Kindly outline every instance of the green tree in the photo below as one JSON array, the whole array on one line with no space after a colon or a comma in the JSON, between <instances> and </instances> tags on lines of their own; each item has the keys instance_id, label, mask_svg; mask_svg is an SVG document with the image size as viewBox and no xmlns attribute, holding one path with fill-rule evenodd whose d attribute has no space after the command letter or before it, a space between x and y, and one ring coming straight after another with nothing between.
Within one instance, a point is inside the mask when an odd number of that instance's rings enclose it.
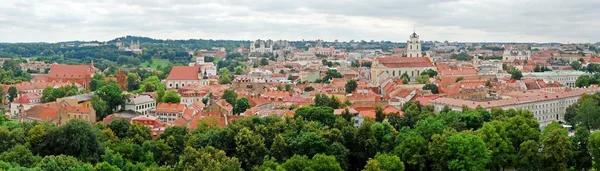
<instances>
[{"instance_id":1,"label":"green tree","mask_svg":"<svg viewBox=\"0 0 600 171\"><path fill-rule=\"evenodd\" d=\"M17 88L14 86L10 86L8 90L8 98L10 102L14 102L12 101L17 97L18 93Z\"/></svg>"},{"instance_id":2,"label":"green tree","mask_svg":"<svg viewBox=\"0 0 600 171\"><path fill-rule=\"evenodd\" d=\"M150 140L151 138L151 132L150 128L140 124L141 123L134 122L134 123L130 125L128 130L127 131L127 137L133 140L133 142L137 144L141 144L145 142L143 141Z\"/></svg>"},{"instance_id":3,"label":"green tree","mask_svg":"<svg viewBox=\"0 0 600 171\"><path fill-rule=\"evenodd\" d=\"M572 61L574 62L571 62L570 66L575 70L577 70L581 69L582 66L580 62L576 61Z\"/></svg>"},{"instance_id":4,"label":"green tree","mask_svg":"<svg viewBox=\"0 0 600 171\"><path fill-rule=\"evenodd\" d=\"M264 138L261 136L246 128L242 128L242 129L238 131L234 138L236 147L235 146L236 151L236 155L242 163L243 168L248 169L253 168L251 167L259 164L262 163L263 159L267 153L267 150L264 142Z\"/></svg>"},{"instance_id":5,"label":"green tree","mask_svg":"<svg viewBox=\"0 0 600 171\"><path fill-rule=\"evenodd\" d=\"M244 74L244 69L240 66L236 66L234 69L234 74L236 75L240 75Z\"/></svg>"},{"instance_id":6,"label":"green tree","mask_svg":"<svg viewBox=\"0 0 600 171\"><path fill-rule=\"evenodd\" d=\"M238 96L236 92L232 89L226 89L223 94L222 99L226 99L224 100L226 101L233 106L234 105L236 104L237 96Z\"/></svg>"},{"instance_id":7,"label":"green tree","mask_svg":"<svg viewBox=\"0 0 600 171\"><path fill-rule=\"evenodd\" d=\"M115 135L121 139L125 138L127 135L127 133L131 124L129 120L122 118L117 118L119 119L112 120L107 126L113 131Z\"/></svg>"},{"instance_id":8,"label":"green tree","mask_svg":"<svg viewBox=\"0 0 600 171\"><path fill-rule=\"evenodd\" d=\"M384 112L382 107L378 105L376 106L375 107L375 117L376 115L375 121L378 122L383 122L381 121L385 120L387 114L385 113Z\"/></svg>"},{"instance_id":9,"label":"green tree","mask_svg":"<svg viewBox=\"0 0 600 171\"><path fill-rule=\"evenodd\" d=\"M364 171L384 171L382 170L389 171L401 171L405 170L403 162L402 162L398 156L387 154L382 154L378 153L374 158L367 160L367 164L363 170Z\"/></svg>"},{"instance_id":10,"label":"green tree","mask_svg":"<svg viewBox=\"0 0 600 171\"><path fill-rule=\"evenodd\" d=\"M317 121L326 125L333 125L336 119L336 117L333 113L333 109L329 107L325 107L321 106L317 107L308 106L306 107L302 107L297 109L295 112L294 118L303 118L304 120L311 121Z\"/></svg>"},{"instance_id":11,"label":"green tree","mask_svg":"<svg viewBox=\"0 0 600 171\"><path fill-rule=\"evenodd\" d=\"M91 80L89 86L90 91L95 91L99 88L104 86L105 84L106 86L106 80L104 76L105 75L99 74L94 74L94 75Z\"/></svg>"},{"instance_id":12,"label":"green tree","mask_svg":"<svg viewBox=\"0 0 600 171\"><path fill-rule=\"evenodd\" d=\"M72 120L61 126L58 134L56 138L56 143L53 144L56 145L48 148L56 148L56 152L67 155L74 156L84 161L95 161L99 159L103 151L103 149L98 139L98 135L99 131L89 123L81 120Z\"/></svg>"},{"instance_id":13,"label":"green tree","mask_svg":"<svg viewBox=\"0 0 600 171\"><path fill-rule=\"evenodd\" d=\"M337 96L332 95L329 100L329 106L334 109L339 109L342 105L341 101L340 100Z\"/></svg>"},{"instance_id":14,"label":"green tree","mask_svg":"<svg viewBox=\"0 0 600 171\"><path fill-rule=\"evenodd\" d=\"M102 87L95 92L95 95L98 95L99 98L106 102L106 103L108 107L108 112L112 113L116 111L119 106L124 105L125 99L125 98L122 94L123 92L119 86L119 85L113 82L103 87Z\"/></svg>"},{"instance_id":15,"label":"green tree","mask_svg":"<svg viewBox=\"0 0 600 171\"><path fill-rule=\"evenodd\" d=\"M274 139L269 152L270 152L270 156L274 158L277 161L284 161L288 158L290 153L289 152L288 145L287 143L281 134L278 134Z\"/></svg>"},{"instance_id":16,"label":"green tree","mask_svg":"<svg viewBox=\"0 0 600 171\"><path fill-rule=\"evenodd\" d=\"M541 159L542 157L540 151L539 153L540 148L540 144L537 142L532 140L528 140L520 144L520 149L518 153L518 160L516 164L516 168L519 170L540 170L541 168Z\"/></svg>"},{"instance_id":17,"label":"green tree","mask_svg":"<svg viewBox=\"0 0 600 171\"><path fill-rule=\"evenodd\" d=\"M404 135L406 136L395 149L395 154L400 156L400 160L404 161L408 170L422 170L426 169L426 163L427 141L422 136L415 133L409 133L409 135Z\"/></svg>"},{"instance_id":18,"label":"green tree","mask_svg":"<svg viewBox=\"0 0 600 171\"><path fill-rule=\"evenodd\" d=\"M219 71L219 84L230 84L232 80L232 77L229 70L226 68L221 68Z\"/></svg>"},{"instance_id":19,"label":"green tree","mask_svg":"<svg viewBox=\"0 0 600 171\"><path fill-rule=\"evenodd\" d=\"M290 158L291 159L286 160L286 162L281 165L285 170L292 171L296 171L307 170L311 169L314 165L314 163L310 160L309 160L307 156L299 155L295 155Z\"/></svg>"},{"instance_id":20,"label":"green tree","mask_svg":"<svg viewBox=\"0 0 600 171\"><path fill-rule=\"evenodd\" d=\"M180 103L181 101L181 97L177 94L178 93L172 90L168 90L170 91L167 91L163 97L162 102L165 103Z\"/></svg>"},{"instance_id":21,"label":"green tree","mask_svg":"<svg viewBox=\"0 0 600 171\"><path fill-rule=\"evenodd\" d=\"M589 146L592 157L593 163L593 167L595 170L599 170L600 168L600 131L596 131L590 135L589 142Z\"/></svg>"},{"instance_id":22,"label":"green tree","mask_svg":"<svg viewBox=\"0 0 600 171\"><path fill-rule=\"evenodd\" d=\"M140 75L139 77L138 73L132 72L128 72L126 76L127 88L128 91L138 90L140 88L141 80Z\"/></svg>"},{"instance_id":23,"label":"green tree","mask_svg":"<svg viewBox=\"0 0 600 171\"><path fill-rule=\"evenodd\" d=\"M568 168L567 163L571 154L571 142L568 137L566 129L551 129L547 132L546 131L542 137L542 159L545 170L567 170ZM554 125L558 125L557 123L553 123ZM549 129L548 126L545 129Z\"/></svg>"},{"instance_id":24,"label":"green tree","mask_svg":"<svg viewBox=\"0 0 600 171\"><path fill-rule=\"evenodd\" d=\"M348 81L347 82L345 86L345 89L346 93L352 93L355 89L356 91L356 89L358 85L356 80L352 79Z\"/></svg>"},{"instance_id":25,"label":"green tree","mask_svg":"<svg viewBox=\"0 0 600 171\"><path fill-rule=\"evenodd\" d=\"M265 66L269 65L269 62L267 58L262 58L260 61L261 66Z\"/></svg>"},{"instance_id":26,"label":"green tree","mask_svg":"<svg viewBox=\"0 0 600 171\"><path fill-rule=\"evenodd\" d=\"M477 131L481 139L485 142L487 150L490 152L491 158L490 162L488 164L488 168L492 170L500 170L510 166L514 162L510 160L514 158L515 152L510 140L508 139L506 131L505 122L493 121L484 124L482 128Z\"/></svg>"},{"instance_id":27,"label":"green tree","mask_svg":"<svg viewBox=\"0 0 600 171\"><path fill-rule=\"evenodd\" d=\"M447 141L448 145L447 154L450 160L447 168L451 170L484 170L485 166L489 161L490 158L485 146L485 143L478 136L467 133L458 133L458 134L450 136Z\"/></svg>"},{"instance_id":28,"label":"green tree","mask_svg":"<svg viewBox=\"0 0 600 171\"><path fill-rule=\"evenodd\" d=\"M514 69L510 71L511 77L511 79L518 80L520 80L523 76L521 71L516 69Z\"/></svg>"},{"instance_id":29,"label":"green tree","mask_svg":"<svg viewBox=\"0 0 600 171\"><path fill-rule=\"evenodd\" d=\"M592 167L592 158L590 154L591 154L589 148L589 140L590 134L588 130L584 127L579 125L576 129L575 136L573 136L571 140L572 140L573 155L572 157L575 167L576 170L587 170Z\"/></svg>"},{"instance_id":30,"label":"green tree","mask_svg":"<svg viewBox=\"0 0 600 171\"><path fill-rule=\"evenodd\" d=\"M308 86L304 88L304 91L309 92L314 90L314 87L310 86Z\"/></svg>"},{"instance_id":31,"label":"green tree","mask_svg":"<svg viewBox=\"0 0 600 171\"><path fill-rule=\"evenodd\" d=\"M455 81L455 82L459 82L465 79L462 77L457 77Z\"/></svg>"},{"instance_id":32,"label":"green tree","mask_svg":"<svg viewBox=\"0 0 600 171\"><path fill-rule=\"evenodd\" d=\"M294 150L294 154L304 155L311 156L325 151L327 148L326 140L321 136L315 132L304 132L299 135L296 138L290 145Z\"/></svg>"},{"instance_id":33,"label":"green tree","mask_svg":"<svg viewBox=\"0 0 600 171\"><path fill-rule=\"evenodd\" d=\"M96 112L96 120L101 120L109 114L109 111L107 103L101 99L96 95L94 95L92 99L92 106Z\"/></svg>"},{"instance_id":34,"label":"green tree","mask_svg":"<svg viewBox=\"0 0 600 171\"><path fill-rule=\"evenodd\" d=\"M438 94L439 93L438 86L434 84L428 83L429 84L425 84L422 88L424 90L432 90L430 91L434 94Z\"/></svg>"},{"instance_id":35,"label":"green tree","mask_svg":"<svg viewBox=\"0 0 600 171\"><path fill-rule=\"evenodd\" d=\"M587 98L583 97L581 100L579 107L576 112L574 119L575 122L580 124L586 127L588 130L600 128L600 108L597 103L595 99L591 98Z\"/></svg>"},{"instance_id":36,"label":"green tree","mask_svg":"<svg viewBox=\"0 0 600 171\"><path fill-rule=\"evenodd\" d=\"M329 106L329 100L330 100L328 96L324 94L316 94L315 97L315 106Z\"/></svg>"},{"instance_id":37,"label":"green tree","mask_svg":"<svg viewBox=\"0 0 600 171\"><path fill-rule=\"evenodd\" d=\"M63 155L56 156L48 155L50 156L45 156L37 165L37 167L41 168L42 170L51 171L60 171L69 170L78 166L82 165L83 163L76 158L71 156Z\"/></svg>"},{"instance_id":38,"label":"green tree","mask_svg":"<svg viewBox=\"0 0 600 171\"><path fill-rule=\"evenodd\" d=\"M235 114L239 114L244 112L248 109L252 107L251 106L249 103L248 99L244 97L243 97L239 99L235 103L233 111Z\"/></svg>"},{"instance_id":39,"label":"green tree","mask_svg":"<svg viewBox=\"0 0 600 171\"><path fill-rule=\"evenodd\" d=\"M0 161L11 162L9 163L17 164L20 166L26 167L30 167L42 159L38 156L34 156L30 150L25 146L19 144L0 154Z\"/></svg>"},{"instance_id":40,"label":"green tree","mask_svg":"<svg viewBox=\"0 0 600 171\"><path fill-rule=\"evenodd\" d=\"M184 152L181 156L180 159L175 168L178 170L200 170L204 171L215 170L223 170L240 171L242 170L241 165L237 158L227 157L224 151L216 149L210 146L197 150L190 147L186 147Z\"/></svg>"},{"instance_id":41,"label":"green tree","mask_svg":"<svg viewBox=\"0 0 600 171\"><path fill-rule=\"evenodd\" d=\"M330 156L322 154L318 154L314 155L311 161L314 164L311 170L318 170L337 171L342 171L342 169L334 156Z\"/></svg>"}]
</instances>

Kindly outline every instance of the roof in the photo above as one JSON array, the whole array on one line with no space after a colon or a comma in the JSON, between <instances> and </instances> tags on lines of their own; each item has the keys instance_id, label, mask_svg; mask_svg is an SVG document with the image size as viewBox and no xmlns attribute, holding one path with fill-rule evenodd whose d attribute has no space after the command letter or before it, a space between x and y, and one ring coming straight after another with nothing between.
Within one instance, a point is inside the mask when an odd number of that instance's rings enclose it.
<instances>
[{"instance_id":1,"label":"roof","mask_svg":"<svg viewBox=\"0 0 600 171\"><path fill-rule=\"evenodd\" d=\"M149 95L137 95L136 97L130 98L126 101L126 104L141 104L145 103L154 102L155 100Z\"/></svg>"},{"instance_id":2,"label":"roof","mask_svg":"<svg viewBox=\"0 0 600 171\"><path fill-rule=\"evenodd\" d=\"M415 58L399 57L381 57L383 58L378 58L379 63L389 68L411 67L434 67L434 66L429 59L430 58L422 57Z\"/></svg>"},{"instance_id":3,"label":"roof","mask_svg":"<svg viewBox=\"0 0 600 171\"><path fill-rule=\"evenodd\" d=\"M185 105L184 104L176 103L158 103L156 107L155 112L160 113L179 113L184 111L185 107Z\"/></svg>"},{"instance_id":4,"label":"roof","mask_svg":"<svg viewBox=\"0 0 600 171\"><path fill-rule=\"evenodd\" d=\"M84 94L83 94L72 96L70 96L62 98L63 99L76 99L78 102L91 101L94 95L94 93L92 92Z\"/></svg>"},{"instance_id":5,"label":"roof","mask_svg":"<svg viewBox=\"0 0 600 171\"><path fill-rule=\"evenodd\" d=\"M59 112L58 108L50 107L42 105L38 105L32 107L26 111L26 116L27 118L31 118L42 121L51 121L57 118L59 113Z\"/></svg>"},{"instance_id":6,"label":"roof","mask_svg":"<svg viewBox=\"0 0 600 171\"><path fill-rule=\"evenodd\" d=\"M95 70L91 65L70 65L56 64L52 64L48 75L49 75L50 78L91 78L92 74L96 71Z\"/></svg>"},{"instance_id":7,"label":"roof","mask_svg":"<svg viewBox=\"0 0 600 171\"><path fill-rule=\"evenodd\" d=\"M165 79L170 80L199 80L198 75L198 74L200 70L198 66L173 66L167 78Z\"/></svg>"},{"instance_id":8,"label":"roof","mask_svg":"<svg viewBox=\"0 0 600 171\"><path fill-rule=\"evenodd\" d=\"M91 113L91 109L90 108L82 107L66 106L64 108L66 112L73 113Z\"/></svg>"}]
</instances>

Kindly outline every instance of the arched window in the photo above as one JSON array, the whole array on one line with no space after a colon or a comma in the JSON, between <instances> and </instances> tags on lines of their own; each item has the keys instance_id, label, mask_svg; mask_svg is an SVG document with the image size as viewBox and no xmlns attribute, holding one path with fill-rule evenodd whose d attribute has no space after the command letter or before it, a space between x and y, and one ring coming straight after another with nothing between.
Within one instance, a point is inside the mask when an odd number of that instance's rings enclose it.
<instances>
[{"instance_id":1,"label":"arched window","mask_svg":"<svg viewBox=\"0 0 600 171\"><path fill-rule=\"evenodd\" d=\"M412 50L412 45L410 45L410 50Z\"/></svg>"}]
</instances>

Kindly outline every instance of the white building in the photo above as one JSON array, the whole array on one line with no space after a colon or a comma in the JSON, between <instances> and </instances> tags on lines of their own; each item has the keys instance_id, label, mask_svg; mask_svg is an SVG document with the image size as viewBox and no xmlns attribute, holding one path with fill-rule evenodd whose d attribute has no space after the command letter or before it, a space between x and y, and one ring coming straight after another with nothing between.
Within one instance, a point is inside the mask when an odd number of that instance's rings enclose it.
<instances>
[{"instance_id":1,"label":"white building","mask_svg":"<svg viewBox=\"0 0 600 171\"><path fill-rule=\"evenodd\" d=\"M417 35L414 31L413 34L410 35L410 40L407 41L406 48L407 57L423 57L422 52L421 40L420 42L419 39L419 35Z\"/></svg>"},{"instance_id":2,"label":"white building","mask_svg":"<svg viewBox=\"0 0 600 171\"><path fill-rule=\"evenodd\" d=\"M553 71L539 72L537 72L523 73L523 78L530 78L541 79L547 81L556 81L567 87L576 87L576 81L578 77L583 75L587 75L588 73L581 71L556 70Z\"/></svg>"},{"instance_id":3,"label":"white building","mask_svg":"<svg viewBox=\"0 0 600 171\"><path fill-rule=\"evenodd\" d=\"M443 97L430 101L429 104L433 106L435 112L439 112L446 106L456 111L462 111L462 107L466 106L470 108L474 108L481 107L487 110L491 110L493 108L500 108L504 110L513 109L522 109L531 111L536 119L540 123L540 127L544 127L554 121L564 121L564 115L567 107L577 102L578 99L584 94L591 94L595 92L595 88L591 89L574 89L555 92L541 91L518 91L505 94L502 95L503 99L486 101L477 101L465 100Z\"/></svg>"},{"instance_id":4,"label":"white building","mask_svg":"<svg viewBox=\"0 0 600 171\"><path fill-rule=\"evenodd\" d=\"M268 43L264 41L259 39L260 40L252 41L251 40L250 47L250 53L256 53L254 52L261 53L272 53L273 51L273 45L272 41L269 42L272 42L267 45L264 44ZM257 48L256 44L258 41L259 45Z\"/></svg>"},{"instance_id":5,"label":"white building","mask_svg":"<svg viewBox=\"0 0 600 171\"><path fill-rule=\"evenodd\" d=\"M512 48L508 49L506 49L503 54L503 60L506 62L511 62L515 60L527 60L531 59L531 51L527 50L520 50Z\"/></svg>"},{"instance_id":6,"label":"white building","mask_svg":"<svg viewBox=\"0 0 600 171\"><path fill-rule=\"evenodd\" d=\"M144 114L149 114L151 110L155 109L156 105L156 103L155 99L148 95L138 95L135 97L133 97L126 100L125 105L125 110L131 110L146 115Z\"/></svg>"}]
</instances>

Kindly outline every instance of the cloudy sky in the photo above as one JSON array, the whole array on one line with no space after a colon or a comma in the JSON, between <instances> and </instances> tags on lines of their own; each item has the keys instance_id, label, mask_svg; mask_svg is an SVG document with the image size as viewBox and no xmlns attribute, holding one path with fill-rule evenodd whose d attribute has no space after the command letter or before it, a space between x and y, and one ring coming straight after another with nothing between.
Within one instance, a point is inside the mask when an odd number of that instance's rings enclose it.
<instances>
[{"instance_id":1,"label":"cloudy sky","mask_svg":"<svg viewBox=\"0 0 600 171\"><path fill-rule=\"evenodd\" d=\"M600 0L91 0L2 0L0 7L0 42L52 42L76 40L94 40L105 41L125 35L145 36L164 39L234 39L238 40L263 39L311 40L318 39L347 41L352 40L376 40L405 41L414 28L423 40L435 40L491 42L600 42Z\"/></svg>"}]
</instances>

